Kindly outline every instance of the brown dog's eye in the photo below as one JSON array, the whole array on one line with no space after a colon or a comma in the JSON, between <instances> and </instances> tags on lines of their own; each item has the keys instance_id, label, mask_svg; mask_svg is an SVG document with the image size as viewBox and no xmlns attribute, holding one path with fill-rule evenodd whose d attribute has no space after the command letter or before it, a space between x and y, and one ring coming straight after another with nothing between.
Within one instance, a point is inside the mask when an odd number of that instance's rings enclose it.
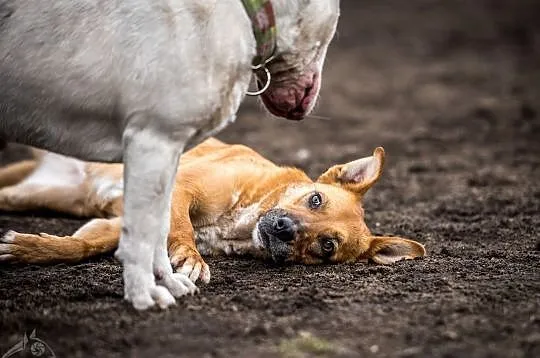
<instances>
[{"instance_id":1,"label":"brown dog's eye","mask_svg":"<svg viewBox=\"0 0 540 358\"><path fill-rule=\"evenodd\" d=\"M309 206L311 209L315 209L319 208L322 204L322 198L320 194L319 193L315 193L311 195L309 199Z\"/></svg>"},{"instance_id":2,"label":"brown dog's eye","mask_svg":"<svg viewBox=\"0 0 540 358\"><path fill-rule=\"evenodd\" d=\"M323 238L321 241L321 249L324 254L329 256L330 255L335 251L335 244L334 240L327 238Z\"/></svg>"}]
</instances>

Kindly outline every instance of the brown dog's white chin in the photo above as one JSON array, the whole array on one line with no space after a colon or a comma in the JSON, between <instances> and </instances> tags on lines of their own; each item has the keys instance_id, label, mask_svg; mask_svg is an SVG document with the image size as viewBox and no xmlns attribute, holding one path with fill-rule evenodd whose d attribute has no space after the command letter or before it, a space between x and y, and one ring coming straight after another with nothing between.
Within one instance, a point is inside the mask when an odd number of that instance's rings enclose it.
<instances>
[{"instance_id":1,"label":"brown dog's white chin","mask_svg":"<svg viewBox=\"0 0 540 358\"><path fill-rule=\"evenodd\" d=\"M257 222L252 232L252 240L253 244L256 249L265 250L266 250L266 248L261 238L259 230L259 222Z\"/></svg>"}]
</instances>

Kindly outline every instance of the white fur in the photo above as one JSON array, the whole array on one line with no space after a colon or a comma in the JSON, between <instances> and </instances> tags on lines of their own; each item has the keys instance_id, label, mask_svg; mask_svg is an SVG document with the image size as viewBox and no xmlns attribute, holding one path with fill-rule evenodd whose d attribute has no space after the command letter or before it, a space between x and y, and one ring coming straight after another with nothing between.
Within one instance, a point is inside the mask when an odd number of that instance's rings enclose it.
<instances>
[{"instance_id":1,"label":"white fur","mask_svg":"<svg viewBox=\"0 0 540 358\"><path fill-rule=\"evenodd\" d=\"M123 194L123 180L117 180L113 178L105 177L96 177L92 182L93 186L97 196L101 198L105 201L110 201L122 196Z\"/></svg>"},{"instance_id":2,"label":"white fur","mask_svg":"<svg viewBox=\"0 0 540 358\"><path fill-rule=\"evenodd\" d=\"M238 202L239 198L240 200L240 194L242 193L238 192L233 192L231 199L231 206L235 206Z\"/></svg>"},{"instance_id":3,"label":"white fur","mask_svg":"<svg viewBox=\"0 0 540 358\"><path fill-rule=\"evenodd\" d=\"M241 234L244 238L243 232L250 231L250 229L257 220L259 216L260 208L259 204L256 203L241 209L237 211L236 215L235 224L231 232L228 236L240 237Z\"/></svg>"},{"instance_id":4,"label":"white fur","mask_svg":"<svg viewBox=\"0 0 540 358\"><path fill-rule=\"evenodd\" d=\"M7 231L4 235L0 240L0 242L7 243L9 244L15 242L16 232L12 230Z\"/></svg>"},{"instance_id":5,"label":"white fur","mask_svg":"<svg viewBox=\"0 0 540 358\"><path fill-rule=\"evenodd\" d=\"M16 256L12 255L13 244L15 243L16 232L11 230L7 232L6 232L3 237L0 238L0 262L5 261L9 261L11 260Z\"/></svg>"},{"instance_id":6,"label":"white fur","mask_svg":"<svg viewBox=\"0 0 540 358\"><path fill-rule=\"evenodd\" d=\"M260 249L264 249L264 246L261 240L259 232L259 224L257 221L257 223L253 229L252 234L252 242L255 248Z\"/></svg>"},{"instance_id":7,"label":"white fur","mask_svg":"<svg viewBox=\"0 0 540 358\"><path fill-rule=\"evenodd\" d=\"M200 227L195 227L196 242L199 252L204 255L210 255L218 253L233 254L242 254L253 249L250 242L245 240L246 237L250 237L252 229L260 215L260 208L258 204L253 204L247 207L239 209L229 215L221 217L214 222Z\"/></svg>"},{"instance_id":8,"label":"white fur","mask_svg":"<svg viewBox=\"0 0 540 358\"><path fill-rule=\"evenodd\" d=\"M86 176L85 171L85 163L80 160L53 153L47 152L43 156L39 167L32 173L22 181L19 185L26 185L50 187L72 187L80 185L84 181Z\"/></svg>"},{"instance_id":9,"label":"white fur","mask_svg":"<svg viewBox=\"0 0 540 358\"><path fill-rule=\"evenodd\" d=\"M285 202L288 198L292 198L292 200L296 200L296 198L306 195L315 191L317 186L313 185L297 184L299 185L293 185L289 186L285 192L282 195L280 199L280 203Z\"/></svg>"}]
</instances>

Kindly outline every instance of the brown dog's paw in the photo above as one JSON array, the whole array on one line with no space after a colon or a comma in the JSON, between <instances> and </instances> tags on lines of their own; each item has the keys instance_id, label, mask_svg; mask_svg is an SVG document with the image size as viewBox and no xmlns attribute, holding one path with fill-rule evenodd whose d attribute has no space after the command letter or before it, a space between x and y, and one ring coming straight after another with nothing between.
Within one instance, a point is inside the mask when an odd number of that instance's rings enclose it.
<instances>
[{"instance_id":1,"label":"brown dog's paw","mask_svg":"<svg viewBox=\"0 0 540 358\"><path fill-rule=\"evenodd\" d=\"M43 233L38 235L21 233L9 230L4 236L0 237L0 262L32 264L49 264L59 262L77 261L85 257L81 255L77 255L79 245L77 245L78 241L70 240L68 236L60 237Z\"/></svg>"},{"instance_id":2,"label":"brown dog's paw","mask_svg":"<svg viewBox=\"0 0 540 358\"><path fill-rule=\"evenodd\" d=\"M0 262L16 262L16 257L14 254L16 247L14 243L15 241L15 237L16 233L13 231L8 231L5 235L0 238Z\"/></svg>"},{"instance_id":3,"label":"brown dog's paw","mask_svg":"<svg viewBox=\"0 0 540 358\"><path fill-rule=\"evenodd\" d=\"M47 257L41 257L43 256L40 250L40 246L42 239L39 235L21 234L11 230L4 234L0 239L0 262L19 263L39 263L46 262Z\"/></svg>"},{"instance_id":4,"label":"brown dog's paw","mask_svg":"<svg viewBox=\"0 0 540 358\"><path fill-rule=\"evenodd\" d=\"M205 262L197 250L188 245L181 244L171 247L169 250L169 255L172 265L176 271L189 277L194 283L200 278L202 282L207 283L210 281L210 272L209 267Z\"/></svg>"}]
</instances>

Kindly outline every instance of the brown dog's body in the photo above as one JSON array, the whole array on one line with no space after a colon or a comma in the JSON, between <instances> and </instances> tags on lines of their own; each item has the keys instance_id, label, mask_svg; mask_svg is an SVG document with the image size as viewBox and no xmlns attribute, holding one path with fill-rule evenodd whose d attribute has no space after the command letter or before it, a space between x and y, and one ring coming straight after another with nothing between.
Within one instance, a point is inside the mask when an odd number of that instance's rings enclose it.
<instances>
[{"instance_id":1,"label":"brown dog's body","mask_svg":"<svg viewBox=\"0 0 540 358\"><path fill-rule=\"evenodd\" d=\"M372 156L331 168L314 182L298 169L278 166L243 145L228 145L214 139L209 139L182 156L174 190L168 248L172 264L195 281L200 277L204 282L210 279L209 268L200 255L226 254L251 255L271 258L279 262L287 261L309 264L328 262L350 262L362 259L371 259L378 263L388 264L398 260L424 256L424 247L415 241L398 238L372 236L364 221L360 199L381 175L384 158L383 148L377 148ZM121 231L123 174L123 165L84 162L50 153L37 152L36 159L15 164L0 170L0 210L13 211L48 209L78 216L95 218L69 237L58 237L45 234L38 235L9 232L0 240L0 260L31 263L76 262L92 256L114 250L117 246Z\"/></svg>"}]
</instances>

